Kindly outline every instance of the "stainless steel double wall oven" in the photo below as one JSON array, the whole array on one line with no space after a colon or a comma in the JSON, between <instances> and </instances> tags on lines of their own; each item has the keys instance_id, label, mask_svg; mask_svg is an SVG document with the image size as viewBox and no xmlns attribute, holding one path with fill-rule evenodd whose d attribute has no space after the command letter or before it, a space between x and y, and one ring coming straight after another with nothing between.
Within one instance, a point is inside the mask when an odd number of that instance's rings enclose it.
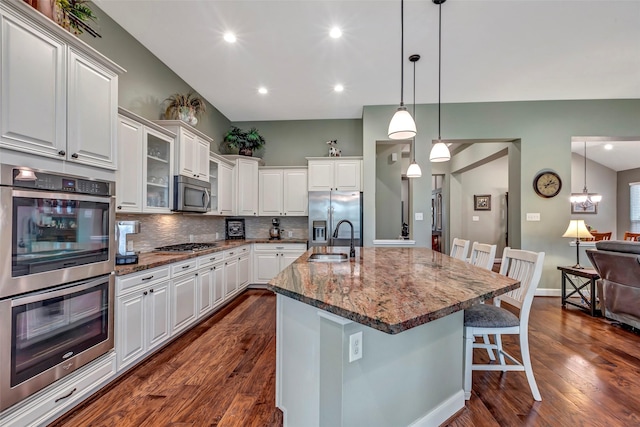
<instances>
[{"instance_id":1,"label":"stainless steel double wall oven","mask_svg":"<svg viewBox=\"0 0 640 427\"><path fill-rule=\"evenodd\" d=\"M114 297L115 217L114 202L115 186L113 182L60 174L0 164L0 410L7 408L114 348Z\"/></svg>"}]
</instances>

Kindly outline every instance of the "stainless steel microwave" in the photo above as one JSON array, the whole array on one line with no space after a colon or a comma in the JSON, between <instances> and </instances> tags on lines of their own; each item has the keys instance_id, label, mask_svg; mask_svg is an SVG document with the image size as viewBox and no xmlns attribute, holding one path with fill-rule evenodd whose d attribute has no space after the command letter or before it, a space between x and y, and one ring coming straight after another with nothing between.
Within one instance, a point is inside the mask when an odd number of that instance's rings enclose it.
<instances>
[{"instance_id":1,"label":"stainless steel microwave","mask_svg":"<svg viewBox=\"0 0 640 427\"><path fill-rule=\"evenodd\" d=\"M174 184L173 211L182 212L188 212L203 213L207 212L209 208L211 188L210 183L196 179L179 175L174 176Z\"/></svg>"}]
</instances>

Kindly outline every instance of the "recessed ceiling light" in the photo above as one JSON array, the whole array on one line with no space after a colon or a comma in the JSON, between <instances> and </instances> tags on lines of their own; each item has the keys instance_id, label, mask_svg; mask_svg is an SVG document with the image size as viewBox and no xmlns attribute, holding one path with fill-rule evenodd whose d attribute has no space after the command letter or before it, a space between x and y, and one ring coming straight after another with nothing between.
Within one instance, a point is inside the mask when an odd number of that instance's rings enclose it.
<instances>
[{"instance_id":1,"label":"recessed ceiling light","mask_svg":"<svg viewBox=\"0 0 640 427\"><path fill-rule=\"evenodd\" d=\"M264 87L260 87L258 90L259 93L264 95L268 93L268 89Z\"/></svg>"},{"instance_id":2,"label":"recessed ceiling light","mask_svg":"<svg viewBox=\"0 0 640 427\"><path fill-rule=\"evenodd\" d=\"M337 92L343 92L344 88L344 86L340 84L338 84L334 86L334 91Z\"/></svg>"},{"instance_id":3,"label":"recessed ceiling light","mask_svg":"<svg viewBox=\"0 0 640 427\"><path fill-rule=\"evenodd\" d=\"M330 31L330 33L329 33L332 38L340 38L342 35L342 31L337 27L333 27Z\"/></svg>"},{"instance_id":4,"label":"recessed ceiling light","mask_svg":"<svg viewBox=\"0 0 640 427\"><path fill-rule=\"evenodd\" d=\"M608 144L604 145L604 148L607 150L611 150L613 149L613 145L611 144Z\"/></svg>"},{"instance_id":5,"label":"recessed ceiling light","mask_svg":"<svg viewBox=\"0 0 640 427\"><path fill-rule=\"evenodd\" d=\"M232 33L228 32L224 34L224 40L228 42L229 43L233 43L237 41L236 36Z\"/></svg>"}]
</instances>

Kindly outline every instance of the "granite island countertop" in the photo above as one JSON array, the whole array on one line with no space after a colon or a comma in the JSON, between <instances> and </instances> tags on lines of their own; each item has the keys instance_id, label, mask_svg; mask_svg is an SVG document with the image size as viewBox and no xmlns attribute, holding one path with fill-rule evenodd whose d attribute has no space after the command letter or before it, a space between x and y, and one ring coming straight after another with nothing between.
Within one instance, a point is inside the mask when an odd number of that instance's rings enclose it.
<instances>
[{"instance_id":1,"label":"granite island countertop","mask_svg":"<svg viewBox=\"0 0 640 427\"><path fill-rule=\"evenodd\" d=\"M213 242L216 243L215 247L203 250L188 252L149 252L139 253L138 264L118 265L115 268L116 276L120 276L146 270L149 269L213 253L220 252L242 246L255 243L283 244L292 243L298 243L307 244L308 240L304 239L287 238L283 239L256 238L252 239L225 240Z\"/></svg>"},{"instance_id":2,"label":"granite island countertop","mask_svg":"<svg viewBox=\"0 0 640 427\"><path fill-rule=\"evenodd\" d=\"M402 248L376 247L356 248L356 258L348 262L320 263L306 261L313 252L340 252L348 254L350 249L343 247L313 247L269 282L268 288L275 292L353 321L390 334L395 334L443 317L519 287L518 281L426 248Z\"/></svg>"}]
</instances>

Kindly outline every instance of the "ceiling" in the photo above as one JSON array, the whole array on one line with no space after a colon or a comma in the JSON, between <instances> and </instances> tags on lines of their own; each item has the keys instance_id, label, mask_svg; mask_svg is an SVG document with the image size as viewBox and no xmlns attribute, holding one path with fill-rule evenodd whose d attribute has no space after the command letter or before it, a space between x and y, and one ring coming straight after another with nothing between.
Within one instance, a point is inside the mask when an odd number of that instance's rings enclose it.
<instances>
[{"instance_id":1,"label":"ceiling","mask_svg":"<svg viewBox=\"0 0 640 427\"><path fill-rule=\"evenodd\" d=\"M607 167L615 171L623 171L640 167L640 140L623 140L599 137L587 137L582 140L577 140L580 138L574 137L571 144L572 152L584 157L585 155L585 139L586 141L586 158Z\"/></svg>"},{"instance_id":2,"label":"ceiling","mask_svg":"<svg viewBox=\"0 0 640 427\"><path fill-rule=\"evenodd\" d=\"M93 0L96 4L232 121L361 118L363 105L397 105L400 100L400 1L372 0L285 1L147 0ZM640 98L640 0L450 0L442 5L442 103L536 100ZM405 104L413 103L413 65L407 60L410 54L419 53L423 57L416 65L416 103L438 103L438 7L429 0L405 0L404 26ZM329 38L328 31L338 25L344 33L340 39ZM222 40L226 31L235 32L238 42L231 44ZM345 86L342 93L334 93L333 86L339 83ZM261 85L270 91L265 96L256 92Z\"/></svg>"}]
</instances>

